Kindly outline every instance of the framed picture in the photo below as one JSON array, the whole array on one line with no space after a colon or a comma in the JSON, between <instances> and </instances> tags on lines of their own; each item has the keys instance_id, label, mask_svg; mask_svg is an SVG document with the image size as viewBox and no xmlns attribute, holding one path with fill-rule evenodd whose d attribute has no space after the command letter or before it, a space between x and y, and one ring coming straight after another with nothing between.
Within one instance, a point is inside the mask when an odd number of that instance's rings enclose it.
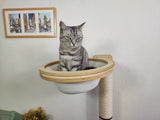
<instances>
[{"instance_id":1,"label":"framed picture","mask_svg":"<svg viewBox=\"0 0 160 120\"><path fill-rule=\"evenodd\" d=\"M56 9L54 8L19 8L17 9L3 9L4 24L5 30L5 36L8 38L22 38L43 37L55 37L57 36L56 21Z\"/></svg>"}]
</instances>

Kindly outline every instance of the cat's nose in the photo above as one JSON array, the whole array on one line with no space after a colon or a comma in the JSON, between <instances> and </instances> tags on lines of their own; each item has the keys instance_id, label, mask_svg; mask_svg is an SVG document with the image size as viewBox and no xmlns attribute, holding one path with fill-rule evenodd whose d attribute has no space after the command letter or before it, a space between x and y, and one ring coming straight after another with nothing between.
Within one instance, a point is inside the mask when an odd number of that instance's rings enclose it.
<instances>
[{"instance_id":1,"label":"cat's nose","mask_svg":"<svg viewBox=\"0 0 160 120\"><path fill-rule=\"evenodd\" d=\"M72 44L74 46L76 46L76 42L73 41Z\"/></svg>"},{"instance_id":2,"label":"cat's nose","mask_svg":"<svg viewBox=\"0 0 160 120\"><path fill-rule=\"evenodd\" d=\"M74 46L77 46L77 43L75 43Z\"/></svg>"},{"instance_id":3,"label":"cat's nose","mask_svg":"<svg viewBox=\"0 0 160 120\"><path fill-rule=\"evenodd\" d=\"M76 43L73 43L73 46L76 46Z\"/></svg>"}]
</instances>

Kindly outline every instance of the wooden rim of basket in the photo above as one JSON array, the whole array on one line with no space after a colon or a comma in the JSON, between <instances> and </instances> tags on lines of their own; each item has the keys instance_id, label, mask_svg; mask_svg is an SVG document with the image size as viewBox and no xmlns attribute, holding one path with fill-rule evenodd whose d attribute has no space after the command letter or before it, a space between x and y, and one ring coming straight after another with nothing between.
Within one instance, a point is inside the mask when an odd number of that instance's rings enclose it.
<instances>
[{"instance_id":1,"label":"wooden rim of basket","mask_svg":"<svg viewBox=\"0 0 160 120\"><path fill-rule=\"evenodd\" d=\"M112 73L113 71L113 69L110 69L110 70L96 74L94 74L86 76L81 76L67 77L63 77L49 76L44 74L40 74L41 78L45 80L54 82L63 83L73 83L82 82L94 80L105 77L106 76Z\"/></svg>"},{"instance_id":2,"label":"wooden rim of basket","mask_svg":"<svg viewBox=\"0 0 160 120\"><path fill-rule=\"evenodd\" d=\"M90 58L89 61L97 61L106 63L107 64L101 67L89 70L77 71L68 71L70 72L66 71L56 71L45 69L48 67L59 63L59 61L56 61L48 63L41 65L39 69L41 77L43 74L48 76L63 77L68 77L81 76L85 76L99 73L107 71L113 68L114 66L114 61L110 60L106 60L98 59Z\"/></svg>"}]
</instances>

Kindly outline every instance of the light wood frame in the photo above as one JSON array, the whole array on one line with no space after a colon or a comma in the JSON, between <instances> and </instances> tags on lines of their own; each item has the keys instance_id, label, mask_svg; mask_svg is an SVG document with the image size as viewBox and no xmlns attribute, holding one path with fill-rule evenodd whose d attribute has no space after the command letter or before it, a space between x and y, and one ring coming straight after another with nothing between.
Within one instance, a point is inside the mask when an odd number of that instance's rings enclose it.
<instances>
[{"instance_id":1,"label":"light wood frame","mask_svg":"<svg viewBox=\"0 0 160 120\"><path fill-rule=\"evenodd\" d=\"M5 30L5 34L6 38L38 38L43 37L48 38L53 37L57 37L57 33L56 16L56 8L52 7L48 8L21 8L3 9L4 26ZM48 16L42 20L40 16L44 16ZM45 24L43 24L42 25L40 21L45 21ZM16 18L17 15L20 18ZM15 14L15 19L14 17ZM32 17L29 16L31 15ZM14 21L14 25L13 23ZM41 25L40 27L40 23ZM48 19L49 18L51 19Z\"/></svg>"}]
</instances>

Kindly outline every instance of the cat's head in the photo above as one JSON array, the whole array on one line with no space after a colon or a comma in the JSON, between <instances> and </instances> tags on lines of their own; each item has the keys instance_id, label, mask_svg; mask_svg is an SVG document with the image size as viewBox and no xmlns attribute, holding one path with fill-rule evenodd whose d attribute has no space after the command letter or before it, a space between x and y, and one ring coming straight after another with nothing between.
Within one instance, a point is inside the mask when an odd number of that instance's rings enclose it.
<instances>
[{"instance_id":1,"label":"cat's head","mask_svg":"<svg viewBox=\"0 0 160 120\"><path fill-rule=\"evenodd\" d=\"M80 25L76 26L66 26L61 20L60 23L60 42L65 45L65 47L73 48L81 46L83 38L82 29L82 28L85 23L85 22Z\"/></svg>"}]
</instances>

